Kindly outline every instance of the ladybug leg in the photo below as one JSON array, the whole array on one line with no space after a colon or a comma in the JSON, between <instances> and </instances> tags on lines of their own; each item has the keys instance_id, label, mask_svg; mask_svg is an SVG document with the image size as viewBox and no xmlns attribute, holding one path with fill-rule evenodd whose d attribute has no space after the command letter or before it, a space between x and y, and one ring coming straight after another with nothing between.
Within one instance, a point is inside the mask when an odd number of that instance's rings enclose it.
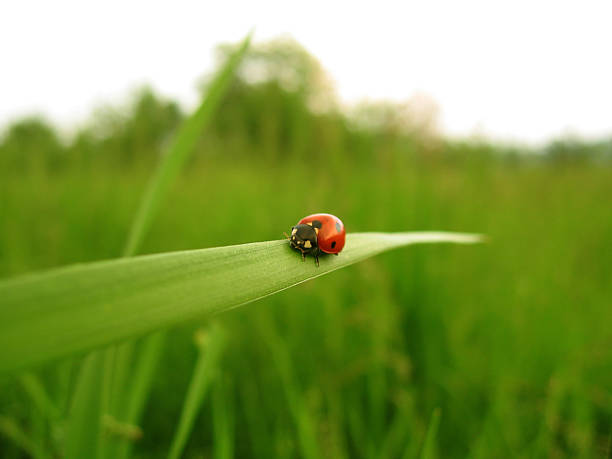
<instances>
[{"instance_id":1,"label":"ladybug leg","mask_svg":"<svg viewBox=\"0 0 612 459\"><path fill-rule=\"evenodd\" d=\"M319 268L319 253L320 253L318 249L317 251L313 253L315 260L317 268L318 266Z\"/></svg>"},{"instance_id":2,"label":"ladybug leg","mask_svg":"<svg viewBox=\"0 0 612 459\"><path fill-rule=\"evenodd\" d=\"M302 259L303 262L305 262L306 256L305 252L301 251Z\"/></svg>"},{"instance_id":3,"label":"ladybug leg","mask_svg":"<svg viewBox=\"0 0 612 459\"><path fill-rule=\"evenodd\" d=\"M338 256L339 254L340 253L335 253L335 256Z\"/></svg>"}]
</instances>

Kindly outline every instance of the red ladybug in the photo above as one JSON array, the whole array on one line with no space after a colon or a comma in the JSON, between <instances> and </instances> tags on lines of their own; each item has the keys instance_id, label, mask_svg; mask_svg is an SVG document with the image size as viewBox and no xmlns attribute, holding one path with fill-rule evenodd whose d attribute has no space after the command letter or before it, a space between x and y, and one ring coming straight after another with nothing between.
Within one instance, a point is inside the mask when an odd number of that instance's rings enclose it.
<instances>
[{"instance_id":1,"label":"red ladybug","mask_svg":"<svg viewBox=\"0 0 612 459\"><path fill-rule=\"evenodd\" d=\"M319 261L318 257L321 252L338 255L345 245L345 230L344 225L338 217L330 214L321 213L308 216L301 219L298 224L292 227L291 236L286 236L289 241L292 248L299 250L302 254L303 261L307 253L312 253L315 258L315 262L319 267Z\"/></svg>"}]
</instances>

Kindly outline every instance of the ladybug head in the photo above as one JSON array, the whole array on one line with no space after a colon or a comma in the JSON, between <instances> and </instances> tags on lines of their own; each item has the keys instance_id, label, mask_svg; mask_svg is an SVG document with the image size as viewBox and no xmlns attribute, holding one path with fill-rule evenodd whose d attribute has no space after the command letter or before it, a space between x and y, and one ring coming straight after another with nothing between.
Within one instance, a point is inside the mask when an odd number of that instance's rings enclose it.
<instances>
[{"instance_id":1,"label":"ladybug head","mask_svg":"<svg viewBox=\"0 0 612 459\"><path fill-rule=\"evenodd\" d=\"M318 248L317 241L317 236L318 228L317 228L310 224L298 224L291 229L291 234L288 238L292 247L299 250L303 253L310 253Z\"/></svg>"}]
</instances>

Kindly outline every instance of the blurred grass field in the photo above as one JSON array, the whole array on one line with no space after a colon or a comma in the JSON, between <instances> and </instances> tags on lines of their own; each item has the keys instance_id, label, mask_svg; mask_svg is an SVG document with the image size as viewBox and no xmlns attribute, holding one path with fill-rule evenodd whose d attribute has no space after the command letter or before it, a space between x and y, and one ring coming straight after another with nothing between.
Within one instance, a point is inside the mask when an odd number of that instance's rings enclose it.
<instances>
[{"instance_id":1,"label":"blurred grass field","mask_svg":"<svg viewBox=\"0 0 612 459\"><path fill-rule=\"evenodd\" d=\"M211 386L186 447L185 457L534 457L609 457L612 441L612 165L610 144L555 144L541 154L475 141L448 141L398 125L386 106L379 125L352 123L340 112L316 108L316 78L293 61L310 63L304 55L265 52L253 56L255 62L291 65L308 78L289 85L274 73L264 81L237 80L185 172L174 185L140 253L152 253L277 239L302 216L323 210L341 216L348 231L444 230L485 233L490 242L479 246L427 246L404 249L375 258L213 318L225 335L224 346ZM66 264L119 257L135 212L160 150L183 116L175 105L144 90L129 109L103 112L67 144L42 121L24 121L9 128L0 144L0 276L5 277ZM193 334L210 320L170 330L141 427L144 436L134 447L136 457L166 457L197 356ZM63 436L62 424L48 423L16 377L0 379L0 413L20 425L33 442L51 449ZM49 364L37 372L60 411L66 410L80 359ZM16 443L0 435L0 456L10 458L24 455ZM439 412L439 428L432 437L432 448L423 448L433 412Z\"/></svg>"}]
</instances>

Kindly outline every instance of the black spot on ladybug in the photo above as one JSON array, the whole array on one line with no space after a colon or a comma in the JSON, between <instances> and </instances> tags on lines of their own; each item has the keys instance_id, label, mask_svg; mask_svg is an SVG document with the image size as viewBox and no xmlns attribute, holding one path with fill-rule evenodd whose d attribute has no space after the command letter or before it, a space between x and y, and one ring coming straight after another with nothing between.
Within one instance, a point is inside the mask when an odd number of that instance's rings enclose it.
<instances>
[{"instance_id":1,"label":"black spot on ladybug","mask_svg":"<svg viewBox=\"0 0 612 459\"><path fill-rule=\"evenodd\" d=\"M336 221L335 226L337 231L340 232L341 232L342 228L340 222L338 221ZM333 248L333 245L332 246Z\"/></svg>"},{"instance_id":2,"label":"black spot on ladybug","mask_svg":"<svg viewBox=\"0 0 612 459\"><path fill-rule=\"evenodd\" d=\"M336 241L333 241L331 245L332 250L334 247L335 249L336 243Z\"/></svg>"}]
</instances>

